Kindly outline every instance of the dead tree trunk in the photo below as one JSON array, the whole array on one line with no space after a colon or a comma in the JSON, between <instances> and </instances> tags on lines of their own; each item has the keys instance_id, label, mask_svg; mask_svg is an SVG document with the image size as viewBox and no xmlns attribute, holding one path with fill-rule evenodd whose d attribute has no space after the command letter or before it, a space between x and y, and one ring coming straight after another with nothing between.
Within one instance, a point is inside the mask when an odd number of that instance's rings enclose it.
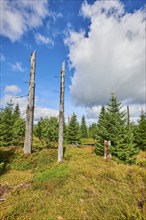
<instances>
[{"instance_id":1,"label":"dead tree trunk","mask_svg":"<svg viewBox=\"0 0 146 220\"><path fill-rule=\"evenodd\" d=\"M64 122L64 89L65 85L64 87L65 83L65 64L63 61L62 65L61 74L60 89L60 104L59 119L59 133L58 148L58 162L62 162L63 158L63 138Z\"/></svg>"},{"instance_id":2,"label":"dead tree trunk","mask_svg":"<svg viewBox=\"0 0 146 220\"><path fill-rule=\"evenodd\" d=\"M130 117L129 110L129 106L127 106L127 120L128 130L130 130Z\"/></svg>"},{"instance_id":3,"label":"dead tree trunk","mask_svg":"<svg viewBox=\"0 0 146 220\"><path fill-rule=\"evenodd\" d=\"M110 149L111 143L111 141L109 141L105 140L104 143L104 159L110 159L111 157Z\"/></svg>"},{"instance_id":4,"label":"dead tree trunk","mask_svg":"<svg viewBox=\"0 0 146 220\"><path fill-rule=\"evenodd\" d=\"M33 130L33 126L34 110L35 91L35 76L36 58L36 51L35 51L31 54L30 61L30 75L29 88L28 99L28 103L26 111L26 127L25 134L24 149L24 153L31 153L32 149Z\"/></svg>"}]
</instances>

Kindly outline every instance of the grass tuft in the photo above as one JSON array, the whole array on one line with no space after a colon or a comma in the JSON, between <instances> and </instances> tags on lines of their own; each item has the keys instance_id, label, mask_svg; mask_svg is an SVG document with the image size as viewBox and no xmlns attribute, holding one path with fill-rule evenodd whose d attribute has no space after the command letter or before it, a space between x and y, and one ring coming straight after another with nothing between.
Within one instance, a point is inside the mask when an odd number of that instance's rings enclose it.
<instances>
[{"instance_id":1,"label":"grass tuft","mask_svg":"<svg viewBox=\"0 0 146 220\"><path fill-rule=\"evenodd\" d=\"M43 171L38 173L37 174L34 178L34 180L33 178L34 182L46 182L50 180L61 179L59 180L66 179L69 175L69 168L67 164L60 164L58 165L57 165L54 167L48 170Z\"/></svg>"},{"instance_id":2,"label":"grass tuft","mask_svg":"<svg viewBox=\"0 0 146 220\"><path fill-rule=\"evenodd\" d=\"M70 146L66 146L65 159L63 163L59 164L57 162L57 149L47 149L43 147L36 147L32 155L24 156L22 150L17 148L13 149L1 149L1 158L6 159L0 161L5 163L8 168L0 177L0 185L4 188L3 186L12 186L8 192L2 195L4 200L1 205L0 219L5 220L89 220L145 220L146 218L146 175L144 166L130 165L126 165L112 160L110 161L106 161L101 157L94 154L94 147L86 147L78 148ZM143 155L139 155L138 159L142 160Z\"/></svg>"}]
</instances>

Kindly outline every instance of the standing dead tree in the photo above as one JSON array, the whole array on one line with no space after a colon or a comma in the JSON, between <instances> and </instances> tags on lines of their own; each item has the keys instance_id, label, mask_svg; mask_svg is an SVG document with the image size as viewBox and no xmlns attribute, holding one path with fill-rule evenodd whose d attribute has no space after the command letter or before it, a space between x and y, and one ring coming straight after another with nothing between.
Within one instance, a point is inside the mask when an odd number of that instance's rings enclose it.
<instances>
[{"instance_id":1,"label":"standing dead tree","mask_svg":"<svg viewBox=\"0 0 146 220\"><path fill-rule=\"evenodd\" d=\"M59 133L58 148L58 161L59 163L62 162L63 158L63 138L64 122L64 96L65 80L65 62L63 62L62 65L61 73L60 88L60 104L59 119Z\"/></svg>"},{"instance_id":2,"label":"standing dead tree","mask_svg":"<svg viewBox=\"0 0 146 220\"><path fill-rule=\"evenodd\" d=\"M111 156L110 149L109 149L111 145L111 141L104 140L104 159L109 159L107 160L111 159Z\"/></svg>"},{"instance_id":3,"label":"standing dead tree","mask_svg":"<svg viewBox=\"0 0 146 220\"><path fill-rule=\"evenodd\" d=\"M36 51L35 51L31 54L30 61L30 75L29 88L28 99L28 103L26 111L26 127L25 134L24 149L23 149L25 154L27 153L31 153L32 149L33 130L33 124L34 114L34 110L35 92L35 77L36 59Z\"/></svg>"},{"instance_id":4,"label":"standing dead tree","mask_svg":"<svg viewBox=\"0 0 146 220\"><path fill-rule=\"evenodd\" d=\"M127 122L128 128L130 131L130 119L129 106L127 106Z\"/></svg>"}]
</instances>

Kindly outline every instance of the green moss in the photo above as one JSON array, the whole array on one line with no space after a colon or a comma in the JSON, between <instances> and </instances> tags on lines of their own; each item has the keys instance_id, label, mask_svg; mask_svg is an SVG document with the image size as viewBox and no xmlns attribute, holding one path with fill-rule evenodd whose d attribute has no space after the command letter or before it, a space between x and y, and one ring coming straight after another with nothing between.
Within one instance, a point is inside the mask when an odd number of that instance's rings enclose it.
<instances>
[{"instance_id":1,"label":"green moss","mask_svg":"<svg viewBox=\"0 0 146 220\"><path fill-rule=\"evenodd\" d=\"M37 174L34 178L34 182L46 182L50 180L57 179L66 179L69 175L69 168L67 164L60 164L55 167L51 169L47 170L37 173Z\"/></svg>"},{"instance_id":2,"label":"green moss","mask_svg":"<svg viewBox=\"0 0 146 220\"><path fill-rule=\"evenodd\" d=\"M114 220L142 220L146 219L146 204L145 200L146 194L146 180L145 169L136 165L127 165L115 162L116 161L105 161L103 158L96 155L91 147L79 148L67 146L66 149L64 162L60 164L57 163L57 150L54 150L42 148L41 150L36 151L31 155L23 156L23 152L17 149L7 164L8 166L10 163L10 170L1 175L0 184L3 185L7 184L13 186L13 189L9 191L9 193L4 195L5 201L2 203L0 215L0 219L5 220L29 220L27 219L36 220L81 220L85 219L94 220ZM146 157L142 154L139 159ZM23 171L19 169L22 168L28 169ZM19 187L22 183L25 187ZM27 168L27 163L31 166ZM143 205L139 206L139 202Z\"/></svg>"}]
</instances>

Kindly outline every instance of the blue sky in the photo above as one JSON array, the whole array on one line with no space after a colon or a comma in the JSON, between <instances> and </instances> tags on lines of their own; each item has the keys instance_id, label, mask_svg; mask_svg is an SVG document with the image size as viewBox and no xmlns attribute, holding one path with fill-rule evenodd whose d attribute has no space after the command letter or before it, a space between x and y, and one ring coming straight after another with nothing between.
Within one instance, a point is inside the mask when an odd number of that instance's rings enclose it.
<instances>
[{"instance_id":1,"label":"blue sky","mask_svg":"<svg viewBox=\"0 0 146 220\"><path fill-rule=\"evenodd\" d=\"M35 50L37 54L36 65L36 106L35 119L38 120L40 116L45 116L56 115L59 108L59 89L61 64L65 59L66 69L65 104L66 116L71 115L72 112L78 113L79 119L83 113L87 116L89 123L97 119L101 105L108 102L111 92L115 92L124 105L130 105L131 112L131 116L134 120L137 118L141 108L145 108L145 99L144 95L145 87L145 55L144 24L145 26L144 0L106 1L100 1L90 0L86 1L80 0L48 0L9 1L1 0L0 5L1 9L0 50L1 94L0 93L1 106L3 106L9 101L11 97L27 95L28 87L29 74L30 64L29 60L31 52ZM12 100L19 103L23 113L25 111L27 101L27 97Z\"/></svg>"}]
</instances>

